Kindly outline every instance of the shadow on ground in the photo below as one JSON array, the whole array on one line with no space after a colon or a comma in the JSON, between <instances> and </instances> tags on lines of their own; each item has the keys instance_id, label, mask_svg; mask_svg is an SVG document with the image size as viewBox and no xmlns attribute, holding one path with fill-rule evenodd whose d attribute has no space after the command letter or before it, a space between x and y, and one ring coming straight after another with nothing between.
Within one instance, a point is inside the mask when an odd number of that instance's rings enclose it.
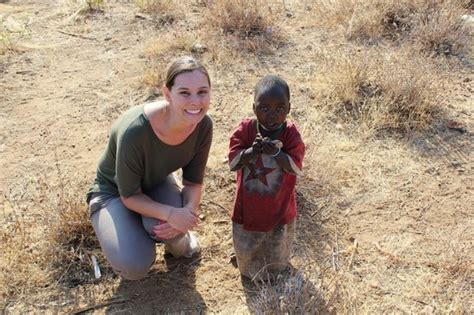
<instances>
[{"instance_id":1,"label":"shadow on ground","mask_svg":"<svg viewBox=\"0 0 474 315\"><path fill-rule=\"evenodd\" d=\"M107 309L107 313L125 312L136 313L183 313L200 314L206 312L206 305L200 294L196 291L195 284L195 271L200 264L201 256L195 256L191 258L182 258L176 259L166 254L164 258L164 270L152 270L148 277L139 281L132 281L122 280L116 292L116 297L123 297L130 300L123 303L112 305Z\"/></svg>"}]
</instances>

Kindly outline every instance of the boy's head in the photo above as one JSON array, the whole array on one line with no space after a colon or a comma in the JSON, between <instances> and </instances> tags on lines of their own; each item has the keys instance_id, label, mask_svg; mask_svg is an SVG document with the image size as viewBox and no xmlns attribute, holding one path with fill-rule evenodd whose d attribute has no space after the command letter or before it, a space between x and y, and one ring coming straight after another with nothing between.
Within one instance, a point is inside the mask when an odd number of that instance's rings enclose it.
<instances>
[{"instance_id":1,"label":"boy's head","mask_svg":"<svg viewBox=\"0 0 474 315\"><path fill-rule=\"evenodd\" d=\"M275 75L267 75L257 82L254 92L254 100L253 109L258 121L263 127L269 131L275 131L279 129L285 121L290 109L290 92L288 84L281 78Z\"/></svg>"}]
</instances>

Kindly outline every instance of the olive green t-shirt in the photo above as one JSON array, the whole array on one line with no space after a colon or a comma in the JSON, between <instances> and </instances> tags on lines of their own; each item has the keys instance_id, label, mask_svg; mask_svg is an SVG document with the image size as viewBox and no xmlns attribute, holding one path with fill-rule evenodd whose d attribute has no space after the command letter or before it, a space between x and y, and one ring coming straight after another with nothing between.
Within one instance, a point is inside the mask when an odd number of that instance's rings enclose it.
<instances>
[{"instance_id":1,"label":"olive green t-shirt","mask_svg":"<svg viewBox=\"0 0 474 315\"><path fill-rule=\"evenodd\" d=\"M144 193L149 192L173 172L179 169L183 170L183 179L193 183L202 184L212 138L212 122L208 115L204 117L185 141L177 145L170 145L163 142L156 136L147 117L144 113L144 105L139 105L128 110L115 122L111 130L108 145L99 162L95 181L87 195L88 202L92 193L105 193L120 196L128 197L134 194L140 187Z\"/></svg>"}]
</instances>

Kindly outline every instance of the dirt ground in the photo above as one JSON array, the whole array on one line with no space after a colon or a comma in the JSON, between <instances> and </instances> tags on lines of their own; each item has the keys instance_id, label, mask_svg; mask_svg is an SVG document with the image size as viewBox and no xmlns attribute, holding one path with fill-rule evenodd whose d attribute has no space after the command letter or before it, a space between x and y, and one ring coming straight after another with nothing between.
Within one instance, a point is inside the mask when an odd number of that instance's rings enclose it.
<instances>
[{"instance_id":1,"label":"dirt ground","mask_svg":"<svg viewBox=\"0 0 474 315\"><path fill-rule=\"evenodd\" d=\"M7 313L48 312L176 313L254 313L261 297L256 288L241 281L238 270L229 262L232 246L229 215L234 191L234 174L229 173L225 158L229 133L244 116L251 114L252 88L257 78L266 73L276 72L288 79L293 92L293 115L308 140L308 152L305 163L309 170L298 186L299 226L293 263L296 269L304 273L304 282L313 297L320 299L316 311L342 313L469 313L474 311L472 297L474 292L473 149L474 108L471 65L459 70L445 96L450 99L446 117L463 123L463 132L451 129L440 123L435 132L402 139L386 138L367 142L349 134L329 123L315 127L305 120L305 110L312 107L308 73L319 66L309 58L321 47L330 44L327 37L305 22L304 11L295 6L284 22L288 42L273 54L256 56L252 59L242 55L234 64L207 60L213 81L213 99L210 113L214 122L214 139L206 177L206 189L201 207L203 218L197 231L203 250L200 256L186 260L164 259L162 248L158 248L157 261L149 277L137 282L125 281L113 275L102 260L104 279L70 287L40 288L32 296L8 299L3 311ZM8 196L16 195L20 203L24 182L37 177L47 178L53 188L77 180L92 181L98 159L106 143L108 129L119 114L131 106L144 102L151 96L141 80L149 65L144 53L150 40L184 29L191 32L200 26L191 18L168 25L159 25L136 15L136 7L131 3L118 1L92 17L77 16L66 6L37 0L0 2L0 16L21 25L27 21L29 34L18 40L17 49L0 55L0 166L0 201L5 217L12 206ZM197 5L190 10L190 15L199 15L203 8ZM77 195L84 195L88 186L77 187ZM33 205L27 212L34 217L35 209Z\"/></svg>"}]
</instances>

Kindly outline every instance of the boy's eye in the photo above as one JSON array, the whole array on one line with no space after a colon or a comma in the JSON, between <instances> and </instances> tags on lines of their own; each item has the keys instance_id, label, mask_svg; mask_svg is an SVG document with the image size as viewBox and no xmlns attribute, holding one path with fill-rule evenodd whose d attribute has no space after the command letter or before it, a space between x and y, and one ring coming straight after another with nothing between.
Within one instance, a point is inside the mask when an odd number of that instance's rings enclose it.
<instances>
[{"instance_id":1,"label":"boy's eye","mask_svg":"<svg viewBox=\"0 0 474 315\"><path fill-rule=\"evenodd\" d=\"M269 108L265 106L261 106L260 109L262 112L266 112L268 109Z\"/></svg>"}]
</instances>

